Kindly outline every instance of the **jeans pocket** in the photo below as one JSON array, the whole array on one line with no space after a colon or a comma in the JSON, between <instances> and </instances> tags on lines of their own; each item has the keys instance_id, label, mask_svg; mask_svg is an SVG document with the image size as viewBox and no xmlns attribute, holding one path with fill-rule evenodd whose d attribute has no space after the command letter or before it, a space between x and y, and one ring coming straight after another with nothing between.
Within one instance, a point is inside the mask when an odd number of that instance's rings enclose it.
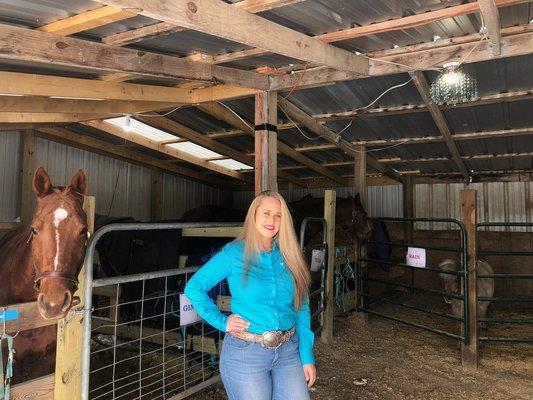
<instances>
[{"instance_id":1,"label":"jeans pocket","mask_svg":"<svg viewBox=\"0 0 533 400\"><path fill-rule=\"evenodd\" d=\"M242 349L249 347L252 343L252 342L240 339L233 336L227 333L224 339L224 344L233 348Z\"/></svg>"},{"instance_id":2,"label":"jeans pocket","mask_svg":"<svg viewBox=\"0 0 533 400\"><path fill-rule=\"evenodd\" d=\"M299 338L297 333L295 333L290 337L290 341L296 344L299 342Z\"/></svg>"}]
</instances>

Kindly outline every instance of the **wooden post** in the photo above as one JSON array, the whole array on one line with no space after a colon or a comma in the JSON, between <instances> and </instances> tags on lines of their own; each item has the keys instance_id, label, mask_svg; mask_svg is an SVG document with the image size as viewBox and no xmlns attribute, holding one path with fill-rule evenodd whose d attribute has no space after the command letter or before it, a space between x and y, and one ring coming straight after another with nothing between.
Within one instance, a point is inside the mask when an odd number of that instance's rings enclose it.
<instances>
[{"instance_id":1,"label":"wooden post","mask_svg":"<svg viewBox=\"0 0 533 400\"><path fill-rule=\"evenodd\" d=\"M163 192L164 175L162 170L159 168L153 168L151 175L151 208L150 219L153 221L160 221L162 218Z\"/></svg>"},{"instance_id":2,"label":"wooden post","mask_svg":"<svg viewBox=\"0 0 533 400\"><path fill-rule=\"evenodd\" d=\"M22 223L30 223L33 213L32 200L34 196L33 193L32 185L35 169L35 132L32 130L21 131L21 148L20 167L21 171L20 188L20 215Z\"/></svg>"},{"instance_id":3,"label":"wooden post","mask_svg":"<svg viewBox=\"0 0 533 400\"><path fill-rule=\"evenodd\" d=\"M470 189L463 189L460 194L461 206L461 219L466 228L467 236L467 245L468 263L467 267L468 273L468 287L463 289L468 291L468 320L464 322L470 328L470 341L469 345L462 344L462 363L463 367L468 369L477 370L478 366L478 342L477 319L477 264L476 229L477 217L476 212L477 198L477 194L476 190Z\"/></svg>"},{"instance_id":4,"label":"wooden post","mask_svg":"<svg viewBox=\"0 0 533 400\"><path fill-rule=\"evenodd\" d=\"M288 202L292 202L294 199L294 191L293 184L292 182L288 182L287 187L288 193L286 201Z\"/></svg>"},{"instance_id":5,"label":"wooden post","mask_svg":"<svg viewBox=\"0 0 533 400\"><path fill-rule=\"evenodd\" d=\"M54 397L55 400L62 400L77 399L81 398L81 372L82 338L82 321L83 317L81 313L74 313L71 310L65 319L59 321L58 328L56 354L56 363ZM91 236L94 231L95 196L86 196L84 201L83 208L87 215L88 231ZM85 271L83 267L79 274L79 289L74 295L80 297L81 303L75 308L79 309L83 308Z\"/></svg>"},{"instance_id":6,"label":"wooden post","mask_svg":"<svg viewBox=\"0 0 533 400\"><path fill-rule=\"evenodd\" d=\"M414 201L413 190L414 192L413 180L411 176L405 176L403 182L403 218L413 218L414 214ZM414 226L413 222L405 222L404 229L404 234L405 242L409 244L413 244L413 232ZM414 285L414 269L410 269L410 273L411 285Z\"/></svg>"},{"instance_id":7,"label":"wooden post","mask_svg":"<svg viewBox=\"0 0 533 400\"><path fill-rule=\"evenodd\" d=\"M336 192L333 190L325 190L324 203L324 217L327 223L327 247L328 251L327 256L327 263L325 289L325 299L324 324L321 335L321 340L326 343L331 343L333 336L334 301L334 274L335 252L335 223L336 201Z\"/></svg>"},{"instance_id":8,"label":"wooden post","mask_svg":"<svg viewBox=\"0 0 533 400\"><path fill-rule=\"evenodd\" d=\"M275 92L262 92L255 95L255 193L256 195L265 190L278 190L277 185L277 93Z\"/></svg>"},{"instance_id":9,"label":"wooden post","mask_svg":"<svg viewBox=\"0 0 533 400\"><path fill-rule=\"evenodd\" d=\"M365 207L366 199L366 150L365 146L353 146L356 151L354 159L354 180L355 194L359 193L360 195L361 204Z\"/></svg>"}]
</instances>

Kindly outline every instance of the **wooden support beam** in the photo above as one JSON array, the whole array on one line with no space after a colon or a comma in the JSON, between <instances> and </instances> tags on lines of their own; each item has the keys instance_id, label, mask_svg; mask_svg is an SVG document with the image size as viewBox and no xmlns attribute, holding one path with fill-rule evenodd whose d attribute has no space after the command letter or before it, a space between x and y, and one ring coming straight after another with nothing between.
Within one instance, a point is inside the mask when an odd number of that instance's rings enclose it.
<instances>
[{"instance_id":1,"label":"wooden support beam","mask_svg":"<svg viewBox=\"0 0 533 400\"><path fill-rule=\"evenodd\" d=\"M467 267L468 273L468 286L462 290L468 290L468 303L464 306L468 307L468 320L464 323L469 327L470 335L469 345L462 343L462 363L463 367L468 369L477 370L478 366L478 347L477 298L477 251L476 230L477 218L476 208L477 200L477 194L476 190L470 189L463 189L460 193L461 215L461 220L465 226L467 238L466 245L467 245L468 263Z\"/></svg>"},{"instance_id":2,"label":"wooden support beam","mask_svg":"<svg viewBox=\"0 0 533 400\"><path fill-rule=\"evenodd\" d=\"M164 180L164 175L163 171L159 168L151 168L151 204L150 221L159 221L163 219Z\"/></svg>"},{"instance_id":3,"label":"wooden support beam","mask_svg":"<svg viewBox=\"0 0 533 400\"><path fill-rule=\"evenodd\" d=\"M415 71L410 73L414 83L423 100L431 114L434 121L443 137L448 148L457 166L464 176L465 182L469 182L469 173L467 167L461 158L459 151L455 143L445 118L438 106L430 101L429 86L422 71Z\"/></svg>"},{"instance_id":4,"label":"wooden support beam","mask_svg":"<svg viewBox=\"0 0 533 400\"><path fill-rule=\"evenodd\" d=\"M114 45L123 46L151 38L157 36L167 35L185 30L185 28L166 22L161 22L124 32L111 35L102 38L102 42L107 44ZM302 0L245 0L230 4L236 8L240 8L250 13L257 13L301 2Z\"/></svg>"},{"instance_id":5,"label":"wooden support beam","mask_svg":"<svg viewBox=\"0 0 533 400\"><path fill-rule=\"evenodd\" d=\"M42 377L14 385L12 388L11 396L11 400L54 400L54 392L55 378L53 373Z\"/></svg>"},{"instance_id":6,"label":"wooden support beam","mask_svg":"<svg viewBox=\"0 0 533 400\"><path fill-rule=\"evenodd\" d=\"M143 166L160 168L169 174L181 176L190 179L203 183L220 187L228 187L228 182L195 170L178 166L169 162L106 142L89 136L78 134L64 128L56 127L44 127L37 128L36 132L40 137L85 150L93 152Z\"/></svg>"},{"instance_id":7,"label":"wooden support beam","mask_svg":"<svg viewBox=\"0 0 533 400\"><path fill-rule=\"evenodd\" d=\"M109 6L105 6L91 10L54 22L41 26L37 30L65 36L92 29L97 27L116 22L137 16L136 14L123 10L120 8Z\"/></svg>"},{"instance_id":8,"label":"wooden support beam","mask_svg":"<svg viewBox=\"0 0 533 400\"><path fill-rule=\"evenodd\" d=\"M353 148L350 142L338 137L335 133L325 126L321 124L303 111L282 97L278 95L278 103L281 109L296 122L300 123L312 132L321 136L326 140L330 142L351 156L355 156L357 153ZM396 180L401 181L401 177L399 174L387 167L382 165L372 157L367 155L367 162L370 166L378 171L387 175Z\"/></svg>"},{"instance_id":9,"label":"wooden support beam","mask_svg":"<svg viewBox=\"0 0 533 400\"><path fill-rule=\"evenodd\" d=\"M199 63L177 57L141 51L98 43L71 37L66 37L44 32L3 24L0 28L0 42L7 44L0 50L0 59L40 63L44 65L58 65L94 71L98 73L106 73L126 72L144 77L173 79L180 80L195 80L214 83L222 83L239 87L254 88L265 90L269 88L269 77L255 72Z\"/></svg>"},{"instance_id":10,"label":"wooden support beam","mask_svg":"<svg viewBox=\"0 0 533 400\"><path fill-rule=\"evenodd\" d=\"M400 18L337 31L318 35L313 37L325 43L330 43L374 35L401 30L409 29L426 25L439 21L475 12L479 10L479 4L474 2L421 13ZM217 64L227 62L232 62L252 57L267 55L270 52L257 48L254 48L213 56L213 63ZM530 0L495 0L496 7L502 7L522 3Z\"/></svg>"},{"instance_id":11,"label":"wooden support beam","mask_svg":"<svg viewBox=\"0 0 533 400\"><path fill-rule=\"evenodd\" d=\"M32 130L26 130L21 132L21 146L20 169L21 176L19 189L20 197L20 217L22 223L27 224L31 222L33 213L32 200L35 196L32 188L32 184L36 168L35 159L35 132Z\"/></svg>"},{"instance_id":12,"label":"wooden support beam","mask_svg":"<svg viewBox=\"0 0 533 400\"><path fill-rule=\"evenodd\" d=\"M335 308L334 301L334 286L335 254L335 237L336 205L336 191L329 189L324 191L324 218L327 224L327 233L326 237L327 241L327 261L325 289L325 308L323 312L323 326L321 334L321 341L325 343L330 344L333 340L333 324Z\"/></svg>"},{"instance_id":13,"label":"wooden support beam","mask_svg":"<svg viewBox=\"0 0 533 400\"><path fill-rule=\"evenodd\" d=\"M30 123L34 124L45 123L71 123L95 119L100 119L109 117L109 114L81 114L75 113L71 114L63 113L22 113L0 112L0 123L8 123L19 124Z\"/></svg>"},{"instance_id":14,"label":"wooden support beam","mask_svg":"<svg viewBox=\"0 0 533 400\"><path fill-rule=\"evenodd\" d=\"M354 160L354 184L355 194L359 193L361 203L365 208L366 204L366 174L367 157L366 148L363 146L354 146L355 153Z\"/></svg>"},{"instance_id":15,"label":"wooden support beam","mask_svg":"<svg viewBox=\"0 0 533 400\"><path fill-rule=\"evenodd\" d=\"M99 114L103 115L112 114L132 114L159 110L170 109L178 106L182 103L168 102L163 102L116 100L100 100L64 99L40 97L18 96L0 96L0 107L1 113L7 113L42 114L46 113L63 114ZM86 81L83 83L89 83L93 81Z\"/></svg>"},{"instance_id":16,"label":"wooden support beam","mask_svg":"<svg viewBox=\"0 0 533 400\"><path fill-rule=\"evenodd\" d=\"M491 46L493 55L501 55L501 32L499 12L496 4L496 0L478 0L477 3L481 12L485 25Z\"/></svg>"},{"instance_id":17,"label":"wooden support beam","mask_svg":"<svg viewBox=\"0 0 533 400\"><path fill-rule=\"evenodd\" d=\"M256 196L260 193L266 190L278 191L277 174L277 92L263 92L255 96L255 194Z\"/></svg>"},{"instance_id":18,"label":"wooden support beam","mask_svg":"<svg viewBox=\"0 0 533 400\"><path fill-rule=\"evenodd\" d=\"M97 0L102 3L124 8L136 8L140 10L139 14L152 18L234 41L250 46L256 47L289 57L301 60L324 65L362 75L366 75L368 71L368 60L342 49L326 44L301 33L217 0L176 0L172 2L155 1L148 3L142 0ZM259 36L256 32L263 32ZM232 23L228 24L231 19Z\"/></svg>"},{"instance_id":19,"label":"wooden support beam","mask_svg":"<svg viewBox=\"0 0 533 400\"><path fill-rule=\"evenodd\" d=\"M122 129L104 121L92 121L84 123L84 125L92 127L114 136L121 138L175 158L180 159L187 162L204 168L208 170L247 182L251 182L251 178L240 172L214 164L206 160L176 149L153 140L143 137L132 132L127 132Z\"/></svg>"}]
</instances>

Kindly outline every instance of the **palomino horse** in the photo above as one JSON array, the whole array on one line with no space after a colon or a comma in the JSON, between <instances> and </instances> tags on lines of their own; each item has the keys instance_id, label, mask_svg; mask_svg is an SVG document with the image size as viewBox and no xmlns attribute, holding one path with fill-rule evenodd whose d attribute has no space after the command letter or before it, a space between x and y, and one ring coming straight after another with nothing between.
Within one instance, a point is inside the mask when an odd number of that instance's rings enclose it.
<instances>
[{"instance_id":1,"label":"palomino horse","mask_svg":"<svg viewBox=\"0 0 533 400\"><path fill-rule=\"evenodd\" d=\"M0 306L36 301L42 318L48 319L65 317L71 307L80 301L72 296L77 288L78 282L77 277L82 265L86 247L87 235L87 218L82 206L87 187L86 174L81 169L76 173L67 187L53 187L47 172L40 166L34 176L33 187L37 195L37 207L30 225L23 226L6 234L0 241L0 281L2 285L0 292ZM43 375L52 372L55 358L56 325L22 332L15 338L15 350L14 379L18 381ZM32 355L39 361L29 368L24 366Z\"/></svg>"}]
</instances>

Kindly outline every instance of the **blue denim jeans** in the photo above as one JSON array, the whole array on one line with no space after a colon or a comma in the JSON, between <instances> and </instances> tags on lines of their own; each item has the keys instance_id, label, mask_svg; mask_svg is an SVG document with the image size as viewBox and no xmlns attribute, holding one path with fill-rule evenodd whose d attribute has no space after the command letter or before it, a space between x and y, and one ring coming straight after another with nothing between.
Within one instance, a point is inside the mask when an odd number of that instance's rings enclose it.
<instances>
[{"instance_id":1,"label":"blue denim jeans","mask_svg":"<svg viewBox=\"0 0 533 400\"><path fill-rule=\"evenodd\" d=\"M309 394L298 351L298 338L295 333L288 342L275 349L263 348L260 344L242 340L226 333L221 351L220 370L223 383L228 396L229 400L309 400Z\"/></svg>"}]
</instances>

